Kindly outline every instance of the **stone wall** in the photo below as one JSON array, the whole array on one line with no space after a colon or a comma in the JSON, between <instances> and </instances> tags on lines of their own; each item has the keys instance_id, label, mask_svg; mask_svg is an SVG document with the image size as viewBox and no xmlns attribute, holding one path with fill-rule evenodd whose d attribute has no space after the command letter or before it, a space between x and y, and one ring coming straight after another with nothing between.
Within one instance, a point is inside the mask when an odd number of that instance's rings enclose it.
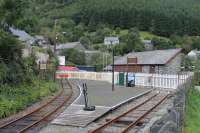
<instances>
[{"instance_id":1,"label":"stone wall","mask_svg":"<svg viewBox=\"0 0 200 133\"><path fill-rule=\"evenodd\" d=\"M185 105L186 94L187 94L189 88L190 88L192 80L192 76L191 78L187 79L187 82L179 87L178 91L174 94L173 99L173 108L172 106L169 110L168 108L168 113L167 113L159 120L154 123L150 130L150 133L181 133L184 125L184 121Z\"/></svg>"},{"instance_id":2,"label":"stone wall","mask_svg":"<svg viewBox=\"0 0 200 133\"><path fill-rule=\"evenodd\" d=\"M174 73L172 74L177 74L180 70L181 64L182 54L181 53L177 55L174 59L164 66L156 66L156 70L155 68L156 73L164 74L168 73L166 74Z\"/></svg>"}]
</instances>

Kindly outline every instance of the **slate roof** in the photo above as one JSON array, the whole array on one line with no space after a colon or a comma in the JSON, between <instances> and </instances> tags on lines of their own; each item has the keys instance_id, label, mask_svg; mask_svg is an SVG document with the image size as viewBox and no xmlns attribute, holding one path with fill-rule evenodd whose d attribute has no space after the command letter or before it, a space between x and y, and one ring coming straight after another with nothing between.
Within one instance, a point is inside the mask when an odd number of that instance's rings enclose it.
<instances>
[{"instance_id":1,"label":"slate roof","mask_svg":"<svg viewBox=\"0 0 200 133\"><path fill-rule=\"evenodd\" d=\"M137 57L137 64L134 65L164 65L171 61L175 56L176 58L176 55L180 53L182 49L169 49L167 50L157 50L151 51L137 52L133 52L121 57L119 57L116 59L115 60L115 65L127 65L127 56L130 57ZM105 67L104 70L112 70L112 66L110 65L109 65Z\"/></svg>"},{"instance_id":2,"label":"slate roof","mask_svg":"<svg viewBox=\"0 0 200 133\"><path fill-rule=\"evenodd\" d=\"M11 27L12 28L9 28L11 32L14 36L17 36L19 40L24 42L28 41L32 41L30 40L34 41L34 38L29 35L29 34L24 31L16 29L15 29Z\"/></svg>"},{"instance_id":3,"label":"slate roof","mask_svg":"<svg viewBox=\"0 0 200 133\"><path fill-rule=\"evenodd\" d=\"M131 58L132 57L137 57L137 64L140 65L153 65L157 64L158 65L162 65L166 64L174 58L177 54L181 52L181 49L170 49L166 50L157 50L151 51L137 52L133 52L126 55L116 60L115 59L115 64L118 65L127 64L127 56Z\"/></svg>"},{"instance_id":4,"label":"slate roof","mask_svg":"<svg viewBox=\"0 0 200 133\"><path fill-rule=\"evenodd\" d=\"M69 42L71 43L60 44L56 46L56 49L61 50L61 49L65 49L76 48L74 47L79 46L83 47L81 43L79 42Z\"/></svg>"}]
</instances>

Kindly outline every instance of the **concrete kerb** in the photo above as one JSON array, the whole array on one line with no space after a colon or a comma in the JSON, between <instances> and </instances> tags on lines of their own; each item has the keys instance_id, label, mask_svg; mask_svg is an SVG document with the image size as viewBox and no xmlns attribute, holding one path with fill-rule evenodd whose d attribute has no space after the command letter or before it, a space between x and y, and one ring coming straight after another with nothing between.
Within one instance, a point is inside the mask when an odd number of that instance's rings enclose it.
<instances>
[{"instance_id":1,"label":"concrete kerb","mask_svg":"<svg viewBox=\"0 0 200 133\"><path fill-rule=\"evenodd\" d=\"M111 109L112 111L127 103L128 103L140 97L149 93L155 89L151 89L149 90L144 92L140 94L135 96L123 101L122 102L115 105L111 107Z\"/></svg>"}]
</instances>

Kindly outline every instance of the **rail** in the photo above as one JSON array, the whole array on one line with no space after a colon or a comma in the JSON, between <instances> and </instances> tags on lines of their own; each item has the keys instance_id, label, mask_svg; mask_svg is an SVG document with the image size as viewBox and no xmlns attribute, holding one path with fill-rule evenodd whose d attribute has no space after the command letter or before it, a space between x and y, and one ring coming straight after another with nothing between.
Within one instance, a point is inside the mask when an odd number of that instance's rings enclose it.
<instances>
[{"instance_id":1,"label":"rail","mask_svg":"<svg viewBox=\"0 0 200 133\"><path fill-rule=\"evenodd\" d=\"M38 108L23 116L15 120L9 122L5 124L0 126L0 132L7 131L13 132L16 133L21 133L26 131L31 128L35 126L55 113L62 107L63 107L66 102L71 98L73 93L71 84L70 84L68 80L67 83L70 89L69 95L67 92L66 93L63 86L63 82L61 80L62 89L59 93L58 95L57 95L46 103L41 106ZM34 115L40 114L45 108L49 108L47 107L52 107L52 110L48 112L48 110L45 111L47 112L44 112L46 115L40 117L36 120L33 120L34 121L30 123L28 122L21 128L14 129L15 127L19 125L21 126L20 123L22 123L24 124L25 120L29 119L32 120L32 119L30 118L34 118ZM57 106L51 106L53 105L57 102L58 103L60 103L60 99L61 100L62 100L61 102L62 103ZM15 125L14 127L11 125Z\"/></svg>"}]
</instances>

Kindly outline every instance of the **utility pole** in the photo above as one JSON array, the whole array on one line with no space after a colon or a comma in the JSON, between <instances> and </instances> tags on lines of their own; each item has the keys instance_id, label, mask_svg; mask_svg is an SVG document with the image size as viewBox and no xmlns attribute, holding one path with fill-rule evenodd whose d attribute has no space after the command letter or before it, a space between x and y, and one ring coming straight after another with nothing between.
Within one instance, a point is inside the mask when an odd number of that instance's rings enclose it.
<instances>
[{"instance_id":1,"label":"utility pole","mask_svg":"<svg viewBox=\"0 0 200 133\"><path fill-rule=\"evenodd\" d=\"M57 26L57 19L55 19L54 22L54 53L56 56L56 50L57 36L56 30Z\"/></svg>"},{"instance_id":2,"label":"utility pole","mask_svg":"<svg viewBox=\"0 0 200 133\"><path fill-rule=\"evenodd\" d=\"M57 19L55 19L54 22L54 34L53 32L54 36L53 39L54 37L54 56L56 56L56 50L57 36L56 30L57 26ZM56 69L54 72L54 79L53 77L55 83L56 77Z\"/></svg>"},{"instance_id":3,"label":"utility pole","mask_svg":"<svg viewBox=\"0 0 200 133\"><path fill-rule=\"evenodd\" d=\"M127 59L126 70L126 87L128 87L128 57L127 55Z\"/></svg>"},{"instance_id":4,"label":"utility pole","mask_svg":"<svg viewBox=\"0 0 200 133\"><path fill-rule=\"evenodd\" d=\"M118 37L108 37L106 41L106 44L108 44L112 50L112 91L114 91L115 90L114 85L114 80L115 82L114 77L114 68L115 70L114 65L114 61L115 47L113 47L113 44L119 44L119 40Z\"/></svg>"},{"instance_id":5,"label":"utility pole","mask_svg":"<svg viewBox=\"0 0 200 133\"><path fill-rule=\"evenodd\" d=\"M102 57L103 55L103 58L102 69L104 69L104 51Z\"/></svg>"}]
</instances>

